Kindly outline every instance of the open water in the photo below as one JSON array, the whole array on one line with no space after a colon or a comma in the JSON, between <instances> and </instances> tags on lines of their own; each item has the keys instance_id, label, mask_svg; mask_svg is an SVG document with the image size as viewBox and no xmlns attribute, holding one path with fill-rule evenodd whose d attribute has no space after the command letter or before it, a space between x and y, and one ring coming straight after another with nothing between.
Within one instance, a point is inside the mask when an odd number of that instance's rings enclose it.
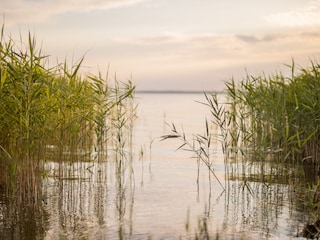
<instances>
[{"instance_id":1,"label":"open water","mask_svg":"<svg viewBox=\"0 0 320 240\"><path fill-rule=\"evenodd\" d=\"M205 120L211 118L209 109L198 101L205 102L204 94L178 93L138 93L136 97L137 109L137 119L134 121L131 152L122 168L124 174L118 175L115 170L118 165L108 162L83 162L63 165L65 171L74 172L74 177L62 178L58 180L54 177L57 166L53 163L48 162L47 167L51 173L44 181L44 199L41 207L35 211L27 206L17 210L17 219L4 219L5 215L1 213L8 210L5 201L0 201L0 213L2 239L151 239L193 239L197 236L209 237L213 239L297 239L297 234L312 216L298 199L291 187L284 181L263 182L254 180L245 183L238 179L227 179L224 158L218 141L212 141L210 157L214 171L222 186L201 161L199 165L192 151L176 150L182 143L178 139L160 140L162 136L170 133L172 122L182 134L183 131L191 143L194 134L205 135ZM210 131L217 131L212 126Z\"/></svg>"}]
</instances>

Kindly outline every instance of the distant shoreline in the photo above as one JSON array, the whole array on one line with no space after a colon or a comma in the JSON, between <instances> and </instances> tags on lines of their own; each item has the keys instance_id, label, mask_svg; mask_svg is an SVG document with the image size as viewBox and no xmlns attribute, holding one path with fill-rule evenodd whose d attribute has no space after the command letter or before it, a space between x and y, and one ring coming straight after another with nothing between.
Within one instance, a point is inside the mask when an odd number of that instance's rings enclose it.
<instances>
[{"instance_id":1,"label":"distant shoreline","mask_svg":"<svg viewBox=\"0 0 320 240\"><path fill-rule=\"evenodd\" d=\"M135 92L138 94L199 94L210 93L223 94L226 92L224 91L214 91L216 90L210 91L193 91L175 90L136 90Z\"/></svg>"}]
</instances>

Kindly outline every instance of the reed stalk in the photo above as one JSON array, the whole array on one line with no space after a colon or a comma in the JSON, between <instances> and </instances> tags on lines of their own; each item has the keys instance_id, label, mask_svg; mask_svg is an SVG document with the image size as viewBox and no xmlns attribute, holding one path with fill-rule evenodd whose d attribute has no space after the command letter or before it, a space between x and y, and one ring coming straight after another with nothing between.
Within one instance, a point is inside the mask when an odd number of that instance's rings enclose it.
<instances>
[{"instance_id":1,"label":"reed stalk","mask_svg":"<svg viewBox=\"0 0 320 240\"><path fill-rule=\"evenodd\" d=\"M311 61L311 68L301 68L296 75L296 71L294 61L291 66L290 65L292 74L289 78L280 73L268 76L263 75L258 77L248 76L236 86L233 80L226 83L228 89L227 93L231 110L233 127L239 131L241 144L252 149L251 154L263 158L267 155L273 154L280 162L289 162L293 164L307 162L315 165L319 171L319 125L320 116L318 111L320 104L319 98L320 86L320 64Z\"/></svg>"},{"instance_id":2,"label":"reed stalk","mask_svg":"<svg viewBox=\"0 0 320 240\"><path fill-rule=\"evenodd\" d=\"M13 39L5 36L3 25L0 38L0 161L0 184L9 192L18 194L22 202L26 199L36 202L41 198L41 178L45 176L44 161L57 161L62 165L58 175L63 178L63 162L93 161L92 154L102 160L106 160L110 157L106 151L116 144L119 151L127 145L126 139L131 139L129 133L132 120L135 115L135 109L132 105L135 87L131 83L119 82L116 78L112 82L107 75L104 79L99 72L98 76L92 75L80 74L81 65L84 59L83 57L70 69L66 62L52 67L48 67L49 57L43 54L42 50L37 48L35 37L29 33L27 43L18 48ZM124 135L124 128L129 129L126 133L130 137Z\"/></svg>"},{"instance_id":3,"label":"reed stalk","mask_svg":"<svg viewBox=\"0 0 320 240\"><path fill-rule=\"evenodd\" d=\"M206 129L204 135L198 134L194 134L191 140L189 140L183 130L179 131L173 123L171 126L171 134L161 136L161 140L174 139L179 139L182 143L177 149L177 150L181 149L193 153L194 155L193 157L197 159L198 170L197 171L197 183L199 184L199 167L200 162L204 163L208 169L209 173L209 182L211 185L211 173L220 185L223 190L225 190L225 187L215 173L212 159L210 156L210 150L212 138L213 137L211 133L209 128L208 121L206 121Z\"/></svg>"}]
</instances>

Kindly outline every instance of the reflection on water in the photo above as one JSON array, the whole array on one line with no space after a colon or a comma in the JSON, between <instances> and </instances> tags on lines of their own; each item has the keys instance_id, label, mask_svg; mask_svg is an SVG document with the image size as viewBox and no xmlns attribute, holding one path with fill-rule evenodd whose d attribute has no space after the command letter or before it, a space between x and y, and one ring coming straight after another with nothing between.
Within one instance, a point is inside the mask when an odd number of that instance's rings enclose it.
<instances>
[{"instance_id":1,"label":"reflection on water","mask_svg":"<svg viewBox=\"0 0 320 240\"><path fill-rule=\"evenodd\" d=\"M276 168L267 164L261 164L238 166L230 163L226 177L223 156L216 141L215 151L212 155L215 172L225 187L225 191L213 177L209 183L208 171L205 166L200 165L200 179L197 185L197 161L187 152L174 152L179 144L175 141L158 141L161 135L168 134L169 130L165 122L173 122L178 125L183 124L187 137L192 133L203 133L205 118L209 116L206 108L195 101L204 101L202 94L158 94L138 94L138 118L134 125L132 150L126 149L119 155L115 155L107 161L99 160L69 163L50 161L46 162L46 176L42 182L43 200L40 204L26 205L22 202L8 201L2 193L0 201L0 239L180 239L194 239L196 235L222 239L292 239L313 216L305 204L304 194L287 183L298 180L297 167ZM263 168L265 174L262 180L259 173Z\"/></svg>"}]
</instances>

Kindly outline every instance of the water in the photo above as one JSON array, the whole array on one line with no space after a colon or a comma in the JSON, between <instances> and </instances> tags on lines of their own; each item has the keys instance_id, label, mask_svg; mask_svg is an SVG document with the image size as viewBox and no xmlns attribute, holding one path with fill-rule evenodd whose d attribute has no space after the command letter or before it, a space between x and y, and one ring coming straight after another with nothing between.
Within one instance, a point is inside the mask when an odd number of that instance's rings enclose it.
<instances>
[{"instance_id":1,"label":"water","mask_svg":"<svg viewBox=\"0 0 320 240\"><path fill-rule=\"evenodd\" d=\"M182 144L176 138L160 142L160 136L170 133L170 124L174 123L178 129L182 129L182 124L187 137L192 139L192 134L204 134L206 118L210 119L208 108L196 101L205 102L203 94L137 94L138 112L133 131L132 165L128 162L121 167L124 174L119 175L115 170L118 166L116 162L81 162L60 166L66 172L73 173L65 178L56 178L57 163L48 162L48 176L43 183L44 195L42 203L36 210L32 207L22 205L15 210L16 214L10 214L6 200L0 200L1 233L4 239L41 239L193 239L203 228L204 218L208 233L212 238L227 239L296 239L296 232L301 231L309 216L305 208L295 197L291 188L285 183L279 181L269 185L256 180L245 184L237 179L226 181L223 155L218 142L213 142L213 151L211 156L215 173L225 188L224 190L213 176L209 177L209 173L204 163L200 165L199 181L197 184L197 160L193 156L192 152L175 150Z\"/></svg>"}]
</instances>

